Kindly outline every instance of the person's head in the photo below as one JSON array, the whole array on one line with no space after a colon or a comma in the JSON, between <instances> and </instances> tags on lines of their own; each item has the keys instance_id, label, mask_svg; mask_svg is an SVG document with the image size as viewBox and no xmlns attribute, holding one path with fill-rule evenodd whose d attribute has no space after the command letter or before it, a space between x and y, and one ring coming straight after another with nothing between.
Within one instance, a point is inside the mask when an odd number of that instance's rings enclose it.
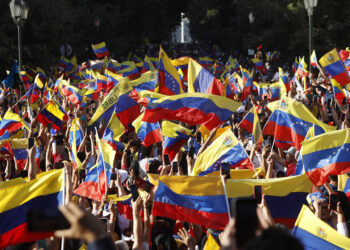
<instances>
[{"instance_id":1,"label":"person's head","mask_svg":"<svg viewBox=\"0 0 350 250\"><path fill-rule=\"evenodd\" d=\"M80 161L82 162L86 159L86 155L85 152L77 152L77 156Z\"/></svg>"},{"instance_id":2,"label":"person's head","mask_svg":"<svg viewBox=\"0 0 350 250\"><path fill-rule=\"evenodd\" d=\"M130 150L133 154L134 153L138 151L140 146L140 142L137 140L132 140L130 143Z\"/></svg>"},{"instance_id":3,"label":"person's head","mask_svg":"<svg viewBox=\"0 0 350 250\"><path fill-rule=\"evenodd\" d=\"M336 185L338 184L338 176L336 175L331 175L329 176L330 182L331 184Z\"/></svg>"},{"instance_id":4,"label":"person's head","mask_svg":"<svg viewBox=\"0 0 350 250\"><path fill-rule=\"evenodd\" d=\"M154 160L150 162L149 165L147 173L148 171L148 173L157 174L158 172L159 165L160 167L162 164L162 162L157 160Z\"/></svg>"},{"instance_id":5,"label":"person's head","mask_svg":"<svg viewBox=\"0 0 350 250\"><path fill-rule=\"evenodd\" d=\"M284 151L286 154L286 161L287 159L288 163L292 163L292 162L296 161L295 155L296 153L296 148L294 147L290 147L288 150Z\"/></svg>"},{"instance_id":6,"label":"person's head","mask_svg":"<svg viewBox=\"0 0 350 250\"><path fill-rule=\"evenodd\" d=\"M150 145L149 147L142 147L142 154L143 158L153 157L154 151L154 145Z\"/></svg>"},{"instance_id":7,"label":"person's head","mask_svg":"<svg viewBox=\"0 0 350 250\"><path fill-rule=\"evenodd\" d=\"M140 167L138 162L136 161L132 161L129 168L129 172L132 177L134 178L132 179L135 179L139 177L140 177Z\"/></svg>"}]
</instances>

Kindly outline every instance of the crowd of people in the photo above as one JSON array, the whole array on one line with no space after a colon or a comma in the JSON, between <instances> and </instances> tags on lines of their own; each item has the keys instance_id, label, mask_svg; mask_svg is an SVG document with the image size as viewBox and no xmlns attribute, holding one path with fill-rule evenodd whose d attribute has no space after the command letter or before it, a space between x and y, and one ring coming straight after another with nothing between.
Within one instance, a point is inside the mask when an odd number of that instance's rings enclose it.
<instances>
[{"instance_id":1,"label":"crowd of people","mask_svg":"<svg viewBox=\"0 0 350 250\"><path fill-rule=\"evenodd\" d=\"M201 125L191 125L178 121L171 121L193 131L186 143L184 143L170 163L165 161L163 153L163 141L145 147L130 122L119 140L118 146L113 148L115 156L107 189L101 200L95 200L73 193L82 183L89 181L89 172L100 160L101 149L97 140L101 138L108 126L108 120L102 119L96 125L96 130L87 125L111 89L99 89L94 93L95 97L84 102L74 103L71 98L59 91L60 86L53 84L49 91L47 86L51 82L55 83L63 74L63 79L71 79L71 85L83 90L87 85L81 86L83 78L76 80L61 67L52 67L51 72L42 77L43 87L30 88L36 84L33 76L31 81L21 75L21 81L13 87L2 86L0 98L0 114L3 120L7 111L19 115L29 129L22 126L10 133L11 137L35 138L35 145L27 151L27 158L23 166L14 153L5 148L1 149L0 181L4 182L19 178L27 178L28 182L35 180L40 173L64 168L66 193L65 203L58 208L71 226L67 229L58 230L49 238L6 247L5 249L57 249L63 245L65 249L206 249L214 247L225 249L304 249L303 245L285 225L274 222L263 194L261 200L255 207L257 221L249 232L242 230L242 219L232 217L224 230L213 229L179 219L152 216L152 206L157 187L149 182L148 174L165 175L191 175L196 160L214 140L219 127L211 131L207 137L197 140ZM200 62L200 53L213 59L212 65L204 65L218 80L228 66L229 56L236 58L241 68L230 71L228 76L236 85L242 78L242 68L254 71L255 65L251 62L251 58L259 58L263 64L263 69L255 71L252 77L253 85L258 86L262 83L274 83L279 81L278 65L285 70L289 86L284 94L281 90L277 99L269 88L263 95L252 87L247 98L240 107L221 127L229 126L246 152L254 168L259 170L257 178L262 179L283 178L295 175L299 152L296 148L291 146L287 149L278 148L272 135L263 135L263 143L253 142L251 134L240 125L252 107L256 107L261 128L265 126L272 112L268 107L269 103L285 96L304 104L319 121L335 126L339 130L350 128L350 112L347 95L341 104L335 96L329 76L320 65L305 77L308 87L300 90L300 82L295 76L291 66L285 65L277 58L266 58L264 51L260 47L254 56L246 56L241 54L227 55L220 53L216 47L210 50L197 52L164 46L172 59L188 56ZM318 218L327 223L345 237L349 237L350 223L350 212L347 194L338 189L338 175L330 175L327 182L321 186L315 186L305 201ZM56 129L37 118L50 100L55 102L67 114L67 119L63 119L60 129ZM125 197L133 192L131 186L136 184L139 188L140 197L131 200L131 214L123 211L114 197ZM77 72L89 69L103 74L107 67L104 59L74 65ZM78 125L83 137L74 151L72 147L72 123ZM242 91L231 88L233 100L241 101ZM339 194L336 208L329 206L330 195ZM181 75L183 93L187 92L187 76ZM139 59L144 51L140 51L128 60L140 63ZM157 48L149 51L149 57L158 58ZM197 143L194 155L188 151ZM229 178L221 166L221 174ZM140 102L140 114L145 109ZM90 82L97 84L97 80L92 78ZM82 165L77 167L77 157ZM2 120L1 129L6 128ZM138 77L142 76L140 66ZM26 75L30 75L27 67ZM103 66L94 68L98 64Z\"/></svg>"}]
</instances>

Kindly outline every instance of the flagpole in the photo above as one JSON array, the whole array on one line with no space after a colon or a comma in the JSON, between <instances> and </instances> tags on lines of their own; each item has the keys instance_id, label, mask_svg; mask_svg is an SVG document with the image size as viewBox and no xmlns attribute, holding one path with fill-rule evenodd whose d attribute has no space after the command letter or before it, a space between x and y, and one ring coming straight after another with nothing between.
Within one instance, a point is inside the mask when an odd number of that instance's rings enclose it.
<instances>
[{"instance_id":1,"label":"flagpole","mask_svg":"<svg viewBox=\"0 0 350 250\"><path fill-rule=\"evenodd\" d=\"M65 186L66 184L66 179L65 181L66 175L66 167L64 167L63 170L63 181L62 186L63 184L63 190L62 194L63 198L63 207L65 204L65 196L66 196L65 192L66 188ZM65 242L65 237L62 237L61 242L61 250L64 250Z\"/></svg>"},{"instance_id":2,"label":"flagpole","mask_svg":"<svg viewBox=\"0 0 350 250\"><path fill-rule=\"evenodd\" d=\"M223 175L219 175L221 176L221 180L223 185L225 197L226 204L228 212L229 220L231 216L231 213L228 200L226 188L225 181L225 176Z\"/></svg>"}]
</instances>

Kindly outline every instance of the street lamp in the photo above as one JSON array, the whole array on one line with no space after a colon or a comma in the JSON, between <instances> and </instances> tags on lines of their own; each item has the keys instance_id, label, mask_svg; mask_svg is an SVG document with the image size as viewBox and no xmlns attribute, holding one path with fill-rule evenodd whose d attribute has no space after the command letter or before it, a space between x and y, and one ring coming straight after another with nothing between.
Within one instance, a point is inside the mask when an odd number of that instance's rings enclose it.
<instances>
[{"instance_id":1,"label":"street lamp","mask_svg":"<svg viewBox=\"0 0 350 250\"><path fill-rule=\"evenodd\" d=\"M21 47L22 43L21 38L21 28L23 27L24 23L27 18L29 9L27 4L22 0L12 0L9 4L11 15L14 21L17 26L18 32L18 64L19 72L21 71L22 63Z\"/></svg>"},{"instance_id":2,"label":"street lamp","mask_svg":"<svg viewBox=\"0 0 350 250\"><path fill-rule=\"evenodd\" d=\"M310 66L309 64L310 69L310 73L311 75L312 68L311 64L311 60L312 46L312 20L313 10L317 5L317 0L304 0L305 9L307 10L309 19L309 54Z\"/></svg>"}]
</instances>

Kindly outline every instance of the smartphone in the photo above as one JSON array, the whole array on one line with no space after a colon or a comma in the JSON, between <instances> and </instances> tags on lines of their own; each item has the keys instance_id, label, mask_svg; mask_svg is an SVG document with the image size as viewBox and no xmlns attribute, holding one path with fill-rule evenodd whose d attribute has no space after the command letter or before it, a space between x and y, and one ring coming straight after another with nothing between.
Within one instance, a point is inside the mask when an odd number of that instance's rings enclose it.
<instances>
[{"instance_id":1,"label":"smartphone","mask_svg":"<svg viewBox=\"0 0 350 250\"><path fill-rule=\"evenodd\" d=\"M137 185L133 184L134 185L130 185L130 188L132 196L133 201L136 201L139 196Z\"/></svg>"},{"instance_id":2,"label":"smartphone","mask_svg":"<svg viewBox=\"0 0 350 250\"><path fill-rule=\"evenodd\" d=\"M168 154L164 154L164 161L165 165L170 165L170 159Z\"/></svg>"},{"instance_id":3,"label":"smartphone","mask_svg":"<svg viewBox=\"0 0 350 250\"><path fill-rule=\"evenodd\" d=\"M241 198L232 199L231 204L231 214L236 220L236 232L237 246L240 248L255 238L255 233L258 227L258 220L256 211L257 209L257 205L255 200L249 197L239 197Z\"/></svg>"},{"instance_id":4,"label":"smartphone","mask_svg":"<svg viewBox=\"0 0 350 250\"><path fill-rule=\"evenodd\" d=\"M116 180L117 178L117 173L116 172L112 172L111 174L111 178L109 179L113 180Z\"/></svg>"},{"instance_id":5,"label":"smartphone","mask_svg":"<svg viewBox=\"0 0 350 250\"><path fill-rule=\"evenodd\" d=\"M192 158L194 157L195 149L194 147L190 147L188 154L189 157Z\"/></svg>"},{"instance_id":6,"label":"smartphone","mask_svg":"<svg viewBox=\"0 0 350 250\"><path fill-rule=\"evenodd\" d=\"M202 140L201 133L202 132L197 132L196 139L197 142L200 143L201 143L201 138Z\"/></svg>"},{"instance_id":7,"label":"smartphone","mask_svg":"<svg viewBox=\"0 0 350 250\"><path fill-rule=\"evenodd\" d=\"M172 165L172 169L174 173L177 173L178 171L178 162L173 162Z\"/></svg>"},{"instance_id":8,"label":"smartphone","mask_svg":"<svg viewBox=\"0 0 350 250\"><path fill-rule=\"evenodd\" d=\"M28 139L28 149L30 149L34 146L35 142L35 138L31 137Z\"/></svg>"},{"instance_id":9,"label":"smartphone","mask_svg":"<svg viewBox=\"0 0 350 250\"><path fill-rule=\"evenodd\" d=\"M68 221L59 210L51 209L40 210L38 209L29 209L27 213L28 231L33 232L50 232L63 229L66 229L70 228L70 224Z\"/></svg>"},{"instance_id":10,"label":"smartphone","mask_svg":"<svg viewBox=\"0 0 350 250\"><path fill-rule=\"evenodd\" d=\"M254 186L254 198L257 204L260 204L262 201L262 187L261 185L258 185Z\"/></svg>"},{"instance_id":11,"label":"smartphone","mask_svg":"<svg viewBox=\"0 0 350 250\"><path fill-rule=\"evenodd\" d=\"M329 199L329 205L331 210L337 210L338 196L338 194L330 194Z\"/></svg>"}]
</instances>

